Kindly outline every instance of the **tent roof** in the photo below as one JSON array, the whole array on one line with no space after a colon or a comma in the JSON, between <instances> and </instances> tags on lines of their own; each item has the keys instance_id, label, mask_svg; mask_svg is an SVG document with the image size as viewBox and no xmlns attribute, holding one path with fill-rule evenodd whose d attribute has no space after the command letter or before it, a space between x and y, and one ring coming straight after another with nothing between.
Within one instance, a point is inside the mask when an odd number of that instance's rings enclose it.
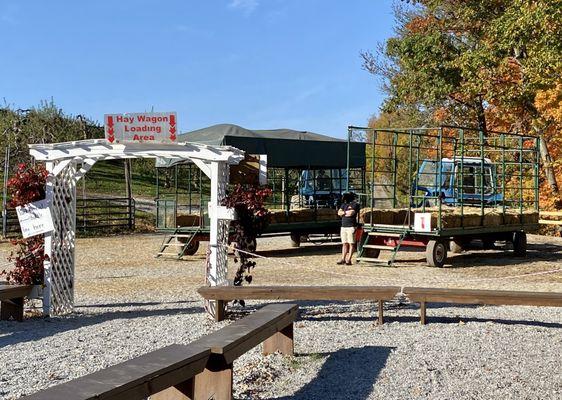
<instances>
[{"instance_id":1,"label":"tent roof","mask_svg":"<svg viewBox=\"0 0 562 400\"><path fill-rule=\"evenodd\" d=\"M347 141L342 139L305 131L299 131L288 129L260 130L251 130L232 124L220 124L179 135L178 140L184 142L220 146L232 146L244 151L249 154L267 154L267 165L271 167L294 168L345 168L347 164ZM360 167L365 165L365 146L361 143L351 143L350 167ZM171 160L159 160L157 166L170 166L175 163Z\"/></svg>"},{"instance_id":2,"label":"tent roof","mask_svg":"<svg viewBox=\"0 0 562 400\"><path fill-rule=\"evenodd\" d=\"M273 139L294 140L320 141L335 142L345 142L344 140L328 136L306 131L299 131L288 129L260 130L251 130L232 124L219 124L182 134L178 136L178 141L192 142L216 145L223 145L227 142L229 137L248 138L262 139L269 140Z\"/></svg>"}]
</instances>

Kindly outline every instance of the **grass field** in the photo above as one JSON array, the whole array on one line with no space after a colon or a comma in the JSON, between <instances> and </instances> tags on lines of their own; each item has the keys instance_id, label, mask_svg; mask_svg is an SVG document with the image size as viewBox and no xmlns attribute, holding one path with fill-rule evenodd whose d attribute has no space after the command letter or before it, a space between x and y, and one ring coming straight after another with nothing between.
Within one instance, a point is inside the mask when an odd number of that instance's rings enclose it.
<instances>
[{"instance_id":1,"label":"grass field","mask_svg":"<svg viewBox=\"0 0 562 400\"><path fill-rule=\"evenodd\" d=\"M126 195L124 168L124 161L103 161L95 164L94 167L85 175L84 182L79 182L78 187L78 191L82 190L84 183L87 195L96 194L104 194L119 197ZM140 165L133 160L132 167L132 187L133 197L156 198L156 181L154 167L151 171L148 164Z\"/></svg>"}]
</instances>

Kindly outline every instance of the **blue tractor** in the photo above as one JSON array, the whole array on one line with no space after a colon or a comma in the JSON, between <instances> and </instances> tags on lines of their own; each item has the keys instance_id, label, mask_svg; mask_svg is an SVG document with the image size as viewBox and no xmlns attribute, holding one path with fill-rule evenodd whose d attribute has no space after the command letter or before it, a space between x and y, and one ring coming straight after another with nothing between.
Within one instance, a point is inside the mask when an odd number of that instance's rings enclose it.
<instances>
[{"instance_id":1,"label":"blue tractor","mask_svg":"<svg viewBox=\"0 0 562 400\"><path fill-rule=\"evenodd\" d=\"M319 169L315 170L303 170L299 180L299 195L305 205L310 206L315 205L321 207L338 207L339 205L342 193L346 191L347 173L346 169Z\"/></svg>"},{"instance_id":2,"label":"blue tractor","mask_svg":"<svg viewBox=\"0 0 562 400\"><path fill-rule=\"evenodd\" d=\"M498 192L495 166L489 158L467 157L458 158L444 158L440 161L424 160L413 183L411 207L434 206L440 202L448 206L473 205L495 206L503 203L503 195Z\"/></svg>"}]
</instances>

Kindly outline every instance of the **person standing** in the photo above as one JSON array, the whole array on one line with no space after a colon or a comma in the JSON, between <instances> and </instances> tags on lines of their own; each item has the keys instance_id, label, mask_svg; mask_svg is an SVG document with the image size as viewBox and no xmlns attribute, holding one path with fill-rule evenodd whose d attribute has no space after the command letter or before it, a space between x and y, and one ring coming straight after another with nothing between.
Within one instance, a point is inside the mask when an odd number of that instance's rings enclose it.
<instances>
[{"instance_id":1,"label":"person standing","mask_svg":"<svg viewBox=\"0 0 562 400\"><path fill-rule=\"evenodd\" d=\"M338 216L341 217L341 227L340 234L342 245L342 253L341 260L336 263L339 265L352 265L351 261L355 246L355 232L357 228L360 208L359 204L355 200L356 197L354 193L350 192L345 192L342 197L342 204L338 211Z\"/></svg>"}]
</instances>

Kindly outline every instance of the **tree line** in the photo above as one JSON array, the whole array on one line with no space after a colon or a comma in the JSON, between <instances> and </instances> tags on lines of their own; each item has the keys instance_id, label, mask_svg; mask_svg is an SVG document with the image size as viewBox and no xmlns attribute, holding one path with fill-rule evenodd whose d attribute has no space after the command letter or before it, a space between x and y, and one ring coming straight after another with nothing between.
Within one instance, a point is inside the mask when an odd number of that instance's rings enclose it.
<instances>
[{"instance_id":1,"label":"tree line","mask_svg":"<svg viewBox=\"0 0 562 400\"><path fill-rule=\"evenodd\" d=\"M562 0L416 0L398 2L395 6L395 34L375 49L361 54L364 68L381 80L386 99L379 114L370 120L371 127L393 127L455 125L476 128L483 132L494 131L533 134L541 137L541 206L562 208L559 186L562 168Z\"/></svg>"}]
</instances>

